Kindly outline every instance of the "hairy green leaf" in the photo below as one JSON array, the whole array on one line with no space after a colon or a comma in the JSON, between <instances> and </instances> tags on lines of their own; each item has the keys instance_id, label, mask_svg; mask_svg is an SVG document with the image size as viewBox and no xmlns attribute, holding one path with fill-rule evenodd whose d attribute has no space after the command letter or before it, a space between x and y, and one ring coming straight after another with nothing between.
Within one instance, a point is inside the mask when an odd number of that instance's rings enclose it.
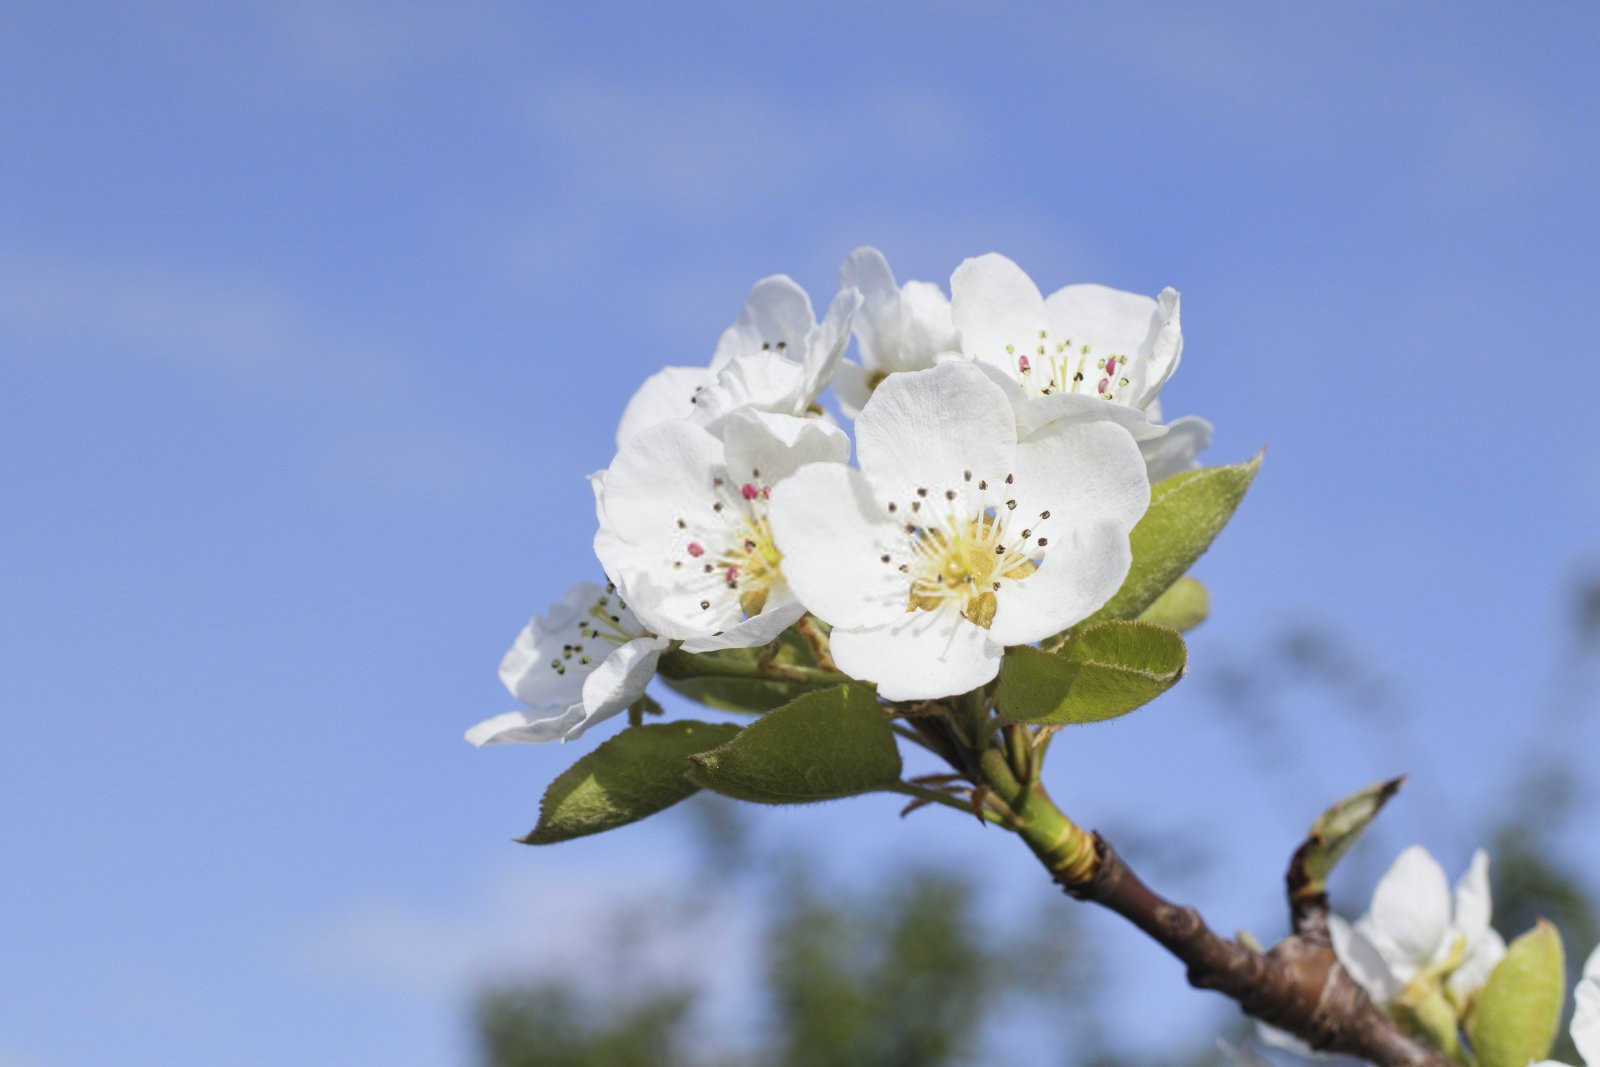
<instances>
[{"instance_id":1,"label":"hairy green leaf","mask_svg":"<svg viewBox=\"0 0 1600 1067\"><path fill-rule=\"evenodd\" d=\"M1174 630L1144 622L1112 621L1076 633L1055 653L1021 645L1008 650L999 673L998 708L1011 721L1051 724L1089 723L1111 719L1135 710L1170 688L1182 676L1186 665L1186 650L1182 637Z\"/></svg>"},{"instance_id":2,"label":"hairy green leaf","mask_svg":"<svg viewBox=\"0 0 1600 1067\"><path fill-rule=\"evenodd\" d=\"M1207 618L1210 608L1209 594L1205 586L1191 577L1180 578L1138 616L1138 621L1147 622L1163 626L1185 633L1197 626Z\"/></svg>"},{"instance_id":3,"label":"hairy green leaf","mask_svg":"<svg viewBox=\"0 0 1600 1067\"><path fill-rule=\"evenodd\" d=\"M1153 486L1149 509L1131 533L1132 567L1118 592L1082 626L1104 621L1137 617L1178 581L1206 550L1234 513L1258 471L1262 459L1260 455L1245 463L1187 471L1171 477Z\"/></svg>"},{"instance_id":4,"label":"hairy green leaf","mask_svg":"<svg viewBox=\"0 0 1600 1067\"><path fill-rule=\"evenodd\" d=\"M1547 1056L1557 1036L1563 1007L1565 978L1564 953L1560 935L1554 925L1541 918L1531 930L1513 941L1479 993L1467 1028L1480 1067L1522 1067Z\"/></svg>"},{"instance_id":5,"label":"hairy green leaf","mask_svg":"<svg viewBox=\"0 0 1600 1067\"><path fill-rule=\"evenodd\" d=\"M740 732L737 725L684 721L629 727L586 755L555 779L544 795L538 824L521 842L529 844L548 844L609 830L642 819L695 793L698 787L686 778L690 756L724 743Z\"/></svg>"},{"instance_id":6,"label":"hairy green leaf","mask_svg":"<svg viewBox=\"0 0 1600 1067\"><path fill-rule=\"evenodd\" d=\"M763 716L721 747L693 756L689 777L696 784L739 799L765 803L800 803L848 796L889 787L900 779L902 761L887 717L870 687L853 684L807 693Z\"/></svg>"}]
</instances>

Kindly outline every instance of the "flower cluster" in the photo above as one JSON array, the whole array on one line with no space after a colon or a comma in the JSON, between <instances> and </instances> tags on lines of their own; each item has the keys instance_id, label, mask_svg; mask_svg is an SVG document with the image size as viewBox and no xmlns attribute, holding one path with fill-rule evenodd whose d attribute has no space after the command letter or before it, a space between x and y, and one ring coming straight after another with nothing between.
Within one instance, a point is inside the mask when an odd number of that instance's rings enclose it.
<instances>
[{"instance_id":1,"label":"flower cluster","mask_svg":"<svg viewBox=\"0 0 1600 1067\"><path fill-rule=\"evenodd\" d=\"M995 253L966 260L952 274L949 297L932 282L898 283L879 251L863 247L849 256L821 321L804 289L783 275L761 279L703 367L668 366L646 380L622 412L612 464L592 476L598 525L594 548L609 585L582 584L522 633L500 669L507 688L528 707L473 726L472 743L568 739L640 699L664 649L695 653L765 646L808 614L830 627L831 659L842 673L874 684L886 700L929 699L966 692L995 678L1005 647L1040 641L1088 617L1117 591L1130 565L1129 533L1148 505L1151 482L1194 465L1211 427L1196 417L1163 422L1158 394L1177 366L1182 348L1178 294L1169 288L1154 298L1092 285L1070 285L1045 298L1018 265ZM830 385L843 419L853 421L857 466L850 466L852 438L821 402ZM853 336L857 359L844 359Z\"/></svg>"}]
</instances>

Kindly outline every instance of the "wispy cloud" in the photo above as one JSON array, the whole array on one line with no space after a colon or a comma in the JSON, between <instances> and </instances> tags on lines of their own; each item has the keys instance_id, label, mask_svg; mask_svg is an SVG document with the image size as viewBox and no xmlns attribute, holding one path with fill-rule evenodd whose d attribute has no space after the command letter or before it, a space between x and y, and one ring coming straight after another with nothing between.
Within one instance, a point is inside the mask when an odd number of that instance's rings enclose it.
<instances>
[{"instance_id":1,"label":"wispy cloud","mask_svg":"<svg viewBox=\"0 0 1600 1067\"><path fill-rule=\"evenodd\" d=\"M318 979L408 998L453 1002L488 982L551 977L570 987L609 997L624 996L664 984L688 983L702 987L715 1011L750 1017L750 990L758 987L760 908L713 904L715 890L707 889L699 902L684 895L690 883L686 865L665 857L665 849L642 864L637 853L506 868L480 874L475 887L440 906L401 894L368 898L306 931L296 942L292 957ZM608 941L618 952L600 950Z\"/></svg>"}]
</instances>

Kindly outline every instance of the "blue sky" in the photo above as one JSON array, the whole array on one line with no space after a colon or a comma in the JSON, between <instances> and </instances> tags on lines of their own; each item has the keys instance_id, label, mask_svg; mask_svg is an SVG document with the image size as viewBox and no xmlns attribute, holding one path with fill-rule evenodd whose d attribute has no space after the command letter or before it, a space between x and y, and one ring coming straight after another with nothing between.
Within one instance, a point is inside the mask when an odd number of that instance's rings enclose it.
<instances>
[{"instance_id":1,"label":"blue sky","mask_svg":"<svg viewBox=\"0 0 1600 1067\"><path fill-rule=\"evenodd\" d=\"M611 837L543 851L517 847L545 783L587 746L473 752L460 730L508 706L493 669L520 624L593 569L587 472L608 462L614 421L635 385L662 363L702 363L757 276L790 272L824 304L849 249L875 243L903 277L944 281L963 256L999 249L1049 288L1077 280L1184 292L1185 363L1163 400L1216 423L1216 462L1270 450L1253 495L1199 572L1213 588L1215 617L1191 641L1191 680L1147 711L1056 745L1055 791L1084 821L1208 844L1238 868L1181 885L1222 927L1277 921L1277 872L1306 820L1340 792L1387 773L1415 772L1372 854L1420 839L1459 870L1482 818L1506 809L1515 753L1539 732L1565 635L1564 585L1600 563L1600 445L1590 427L1599 371L1589 316L1597 237L1592 5L1102 5L477 5L334 2L146 7L66 3L11 11L0 51L0 410L3 687L0 1065L465 1063L463 996L483 973L576 960L611 907L681 873L685 823L669 816ZM1208 665L1250 665L1280 625L1322 624L1398 695L1394 727L1307 696L1276 705L1279 765L1206 696ZM879 871L880 857L941 854L1000 879L1036 877L1020 847L880 799L763 814L761 827L834 847L840 870ZM1206 1000L1131 932L1093 920L1093 934L1172 998L1174 1018L1205 1018ZM743 915L719 933L737 956Z\"/></svg>"}]
</instances>

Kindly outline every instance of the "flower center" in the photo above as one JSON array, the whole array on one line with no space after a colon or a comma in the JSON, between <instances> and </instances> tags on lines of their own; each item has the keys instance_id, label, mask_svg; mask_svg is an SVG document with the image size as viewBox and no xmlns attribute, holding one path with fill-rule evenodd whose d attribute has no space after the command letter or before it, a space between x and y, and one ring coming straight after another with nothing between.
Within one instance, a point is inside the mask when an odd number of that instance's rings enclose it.
<instances>
[{"instance_id":1,"label":"flower center","mask_svg":"<svg viewBox=\"0 0 1600 1067\"><path fill-rule=\"evenodd\" d=\"M737 484L722 476L713 477L714 498L709 519L696 524L679 517L677 523L687 540L681 543L683 555L672 562L675 569L689 568L703 578L701 611L732 609L728 599L736 600L740 611L747 617L761 614L771 591L784 583L781 569L782 555L775 544L768 515L769 486L758 481L760 471L752 471L752 481Z\"/></svg>"},{"instance_id":2,"label":"flower center","mask_svg":"<svg viewBox=\"0 0 1600 1067\"><path fill-rule=\"evenodd\" d=\"M997 608L997 594L1004 580L1021 580L1036 571L1038 563L1026 552L1027 538L1007 545L1005 519L989 512L976 517L950 520L939 526L917 528L911 544L913 559L907 570L912 580L907 610L935 611L953 604L967 620L985 629L992 624Z\"/></svg>"},{"instance_id":3,"label":"flower center","mask_svg":"<svg viewBox=\"0 0 1600 1067\"><path fill-rule=\"evenodd\" d=\"M592 641L602 641L614 646L620 646L643 635L629 632L622 613L628 609L609 582L607 593L596 600L578 620L575 640L563 643L560 655L550 661L549 668L559 675L564 675L569 667L588 668L595 664L595 650L585 643ZM601 649L603 658L606 651Z\"/></svg>"},{"instance_id":4,"label":"flower center","mask_svg":"<svg viewBox=\"0 0 1600 1067\"><path fill-rule=\"evenodd\" d=\"M770 589L781 580L781 554L774 542L769 519L765 513L757 514L753 510L717 562L730 588L738 589L740 607L748 617L756 615L763 611Z\"/></svg>"},{"instance_id":5,"label":"flower center","mask_svg":"<svg viewBox=\"0 0 1600 1067\"><path fill-rule=\"evenodd\" d=\"M1023 387L1033 395L1046 396L1061 392L1092 394L1109 401L1127 403L1120 395L1131 383L1128 371L1132 357L1119 353L1097 355L1089 343L1075 344L1071 337L1057 342L1050 339L1048 329L1039 329L1036 342L1029 345L1007 344L1005 350L1016 369Z\"/></svg>"}]
</instances>

